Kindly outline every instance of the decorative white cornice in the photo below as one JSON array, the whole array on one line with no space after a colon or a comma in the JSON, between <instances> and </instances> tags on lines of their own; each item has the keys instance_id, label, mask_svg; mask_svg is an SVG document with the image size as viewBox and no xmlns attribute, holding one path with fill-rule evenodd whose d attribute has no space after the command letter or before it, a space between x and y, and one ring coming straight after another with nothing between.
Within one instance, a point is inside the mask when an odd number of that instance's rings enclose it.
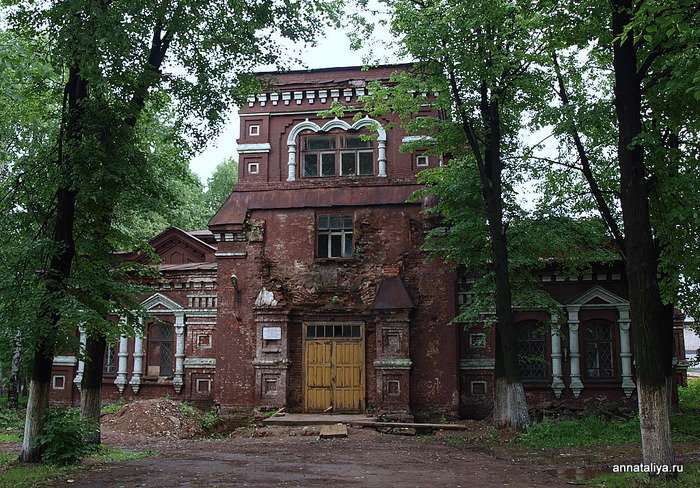
<instances>
[{"instance_id":1,"label":"decorative white cornice","mask_svg":"<svg viewBox=\"0 0 700 488\"><path fill-rule=\"evenodd\" d=\"M410 369L412 365L412 361L408 358L402 359L378 359L374 361L374 365L376 369L384 369L403 370Z\"/></svg>"},{"instance_id":2,"label":"decorative white cornice","mask_svg":"<svg viewBox=\"0 0 700 488\"><path fill-rule=\"evenodd\" d=\"M435 139L431 136L420 135L416 136L406 136L402 138L402 143L423 142L433 141Z\"/></svg>"},{"instance_id":3,"label":"decorative white cornice","mask_svg":"<svg viewBox=\"0 0 700 488\"><path fill-rule=\"evenodd\" d=\"M269 153L271 150L271 145L268 143L257 143L253 144L240 144L236 147L239 154L250 153Z\"/></svg>"},{"instance_id":4,"label":"decorative white cornice","mask_svg":"<svg viewBox=\"0 0 700 488\"><path fill-rule=\"evenodd\" d=\"M57 366L73 366L79 363L75 356L56 356L53 360L53 364Z\"/></svg>"},{"instance_id":5,"label":"decorative white cornice","mask_svg":"<svg viewBox=\"0 0 700 488\"><path fill-rule=\"evenodd\" d=\"M183 360L183 364L185 368L216 368L216 358L202 358L188 357Z\"/></svg>"},{"instance_id":6,"label":"decorative white cornice","mask_svg":"<svg viewBox=\"0 0 700 488\"><path fill-rule=\"evenodd\" d=\"M470 359L462 359L460 362L460 369L463 370L486 369L495 369L495 358L472 358Z\"/></svg>"}]
</instances>

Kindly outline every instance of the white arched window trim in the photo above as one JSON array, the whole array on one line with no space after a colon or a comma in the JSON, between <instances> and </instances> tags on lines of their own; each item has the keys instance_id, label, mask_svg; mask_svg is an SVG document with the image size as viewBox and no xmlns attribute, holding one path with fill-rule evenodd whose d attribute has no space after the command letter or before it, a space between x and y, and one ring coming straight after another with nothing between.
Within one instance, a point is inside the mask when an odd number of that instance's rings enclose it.
<instances>
[{"instance_id":1,"label":"white arched window trim","mask_svg":"<svg viewBox=\"0 0 700 488\"><path fill-rule=\"evenodd\" d=\"M290 132L287 140L288 152L288 176L287 181L295 181L296 177L297 153L297 137L303 130L310 130L316 132L326 132L336 128L344 130L354 130L369 126L373 127L377 131L378 151L378 177L386 177L386 132L378 121L377 121L366 116L351 125L345 121L335 118L322 126L308 120L301 122L293 127Z\"/></svg>"}]
</instances>

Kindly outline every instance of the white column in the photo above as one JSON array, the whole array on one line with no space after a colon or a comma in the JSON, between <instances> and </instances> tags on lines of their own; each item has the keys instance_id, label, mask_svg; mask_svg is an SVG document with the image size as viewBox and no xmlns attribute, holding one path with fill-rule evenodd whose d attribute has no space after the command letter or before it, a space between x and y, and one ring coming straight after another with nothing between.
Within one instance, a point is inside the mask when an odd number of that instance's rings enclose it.
<instances>
[{"instance_id":1,"label":"white column","mask_svg":"<svg viewBox=\"0 0 700 488\"><path fill-rule=\"evenodd\" d=\"M175 355L175 372L173 382L174 387L177 393L180 393L184 384L184 369L185 347L185 334L184 313L180 312L175 315L176 348Z\"/></svg>"},{"instance_id":2,"label":"white column","mask_svg":"<svg viewBox=\"0 0 700 488\"><path fill-rule=\"evenodd\" d=\"M117 376L114 382L120 393L123 393L124 389L127 384L127 369L128 347L128 337L125 335L121 335L120 340L118 358L118 365Z\"/></svg>"},{"instance_id":3,"label":"white column","mask_svg":"<svg viewBox=\"0 0 700 488\"><path fill-rule=\"evenodd\" d=\"M143 363L144 351L143 347L144 343L144 335L146 331L143 328L143 319L139 317L139 322L141 326L138 334L136 335L134 343L134 354L133 373L129 384L136 395L140 389L143 371Z\"/></svg>"},{"instance_id":4,"label":"white column","mask_svg":"<svg viewBox=\"0 0 700 488\"><path fill-rule=\"evenodd\" d=\"M83 376L85 363L83 359L79 359L77 367L77 372L74 381L79 389L81 388L81 384ZM80 346L78 358L85 358L86 334L82 327L80 327Z\"/></svg>"},{"instance_id":5,"label":"white column","mask_svg":"<svg viewBox=\"0 0 700 488\"><path fill-rule=\"evenodd\" d=\"M296 177L296 144L288 144L288 176L287 181L295 181Z\"/></svg>"},{"instance_id":6,"label":"white column","mask_svg":"<svg viewBox=\"0 0 700 488\"><path fill-rule=\"evenodd\" d=\"M579 325L579 307L568 309L569 342L570 360L570 374L571 378L570 387L575 397L578 398L583 387L581 380L580 365L579 338L578 339Z\"/></svg>"},{"instance_id":7,"label":"white column","mask_svg":"<svg viewBox=\"0 0 700 488\"><path fill-rule=\"evenodd\" d=\"M558 319L557 315L553 314L552 313L551 338L552 375L553 379L551 386L555 393L556 398L560 398L565 387L563 380L562 367L562 353L560 331L560 325L556 323Z\"/></svg>"},{"instance_id":8,"label":"white column","mask_svg":"<svg viewBox=\"0 0 700 488\"><path fill-rule=\"evenodd\" d=\"M387 167L386 150L386 140L379 139L378 142L378 177L386 177L387 175L386 171Z\"/></svg>"},{"instance_id":9,"label":"white column","mask_svg":"<svg viewBox=\"0 0 700 488\"><path fill-rule=\"evenodd\" d=\"M630 344L630 338L629 333L630 327L629 306L622 306L618 308L618 321L620 337L620 352L622 371L622 387L627 397L629 397L636 386L632 378L632 354Z\"/></svg>"}]
</instances>

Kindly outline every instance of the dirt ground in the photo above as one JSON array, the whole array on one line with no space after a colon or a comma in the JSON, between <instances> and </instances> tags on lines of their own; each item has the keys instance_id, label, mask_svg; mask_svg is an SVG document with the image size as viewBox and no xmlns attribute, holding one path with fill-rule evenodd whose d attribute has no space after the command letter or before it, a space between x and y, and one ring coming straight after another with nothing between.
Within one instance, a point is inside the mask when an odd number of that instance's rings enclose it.
<instances>
[{"instance_id":1,"label":"dirt ground","mask_svg":"<svg viewBox=\"0 0 700 488\"><path fill-rule=\"evenodd\" d=\"M266 488L289 487L312 488L460 488L504 487L521 488L560 487L585 484L585 480L600 473L611 472L612 464L630 464L640 462L639 446L630 445L584 448L524 449L501 434L497 435L485 422L463 421L469 430L463 431L438 430L429 435L417 435L411 428L408 435L376 431L371 428L350 428L347 438L319 439L320 427L246 426L227 431L225 439L198 439L192 438L204 434L200 420L202 413L193 409L186 410L177 402L161 400L135 402L115 412L103 415L102 424L103 443L116 448L137 452L152 450L159 454L137 460L98 464L58 481L41 485L47 488L224 488L253 487ZM697 462L700 452L700 443L676 445L679 462ZM20 451L19 442L0 446L4 452Z\"/></svg>"},{"instance_id":2,"label":"dirt ground","mask_svg":"<svg viewBox=\"0 0 700 488\"><path fill-rule=\"evenodd\" d=\"M371 429L350 428L348 438L318 439L319 427L251 427L238 429L230 439L178 439L165 436L155 437L114 430L108 424L103 427L103 442L110 446L134 451L155 450L160 453L150 458L99 465L43 487L100 488L219 488L248 487L271 488L284 487L323 488L470 488L493 487L531 488L585 485L584 479L601 472L610 472L613 463L639 462L636 446L616 446L612 448L534 450L528 452L502 441L492 442L484 424L476 423L472 432L439 431L429 436L409 436L381 433ZM693 445L682 457L697 460L699 445Z\"/></svg>"},{"instance_id":3,"label":"dirt ground","mask_svg":"<svg viewBox=\"0 0 700 488\"><path fill-rule=\"evenodd\" d=\"M49 486L83 488L117 488L144 487L148 488L205 487L329 487L333 488L354 487L415 487L420 488L465 487L524 487L567 486L565 482L538 468L451 445L439 437L413 437L382 434L370 429L351 429L347 438L318 440L318 428L290 428L276 427L258 430L255 437L238 437L218 440L181 440L148 438L107 431L104 436L106 444L127 449L154 449L160 452L158 456L146 459L117 463L79 474L69 483L65 480Z\"/></svg>"}]
</instances>

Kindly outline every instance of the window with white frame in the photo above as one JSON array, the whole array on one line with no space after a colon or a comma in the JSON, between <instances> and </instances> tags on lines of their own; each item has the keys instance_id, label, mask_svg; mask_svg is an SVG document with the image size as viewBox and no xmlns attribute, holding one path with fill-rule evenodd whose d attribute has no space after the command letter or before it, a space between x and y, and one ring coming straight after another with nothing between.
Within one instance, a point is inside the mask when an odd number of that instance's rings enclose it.
<instances>
[{"instance_id":1,"label":"window with white frame","mask_svg":"<svg viewBox=\"0 0 700 488\"><path fill-rule=\"evenodd\" d=\"M260 135L260 125L255 124L251 124L248 128L248 134L251 136L256 136Z\"/></svg>"},{"instance_id":2,"label":"window with white frame","mask_svg":"<svg viewBox=\"0 0 700 488\"><path fill-rule=\"evenodd\" d=\"M64 375L53 375L52 380L52 388L56 390L61 390L65 389L66 381L66 376Z\"/></svg>"},{"instance_id":3,"label":"window with white frame","mask_svg":"<svg viewBox=\"0 0 700 488\"><path fill-rule=\"evenodd\" d=\"M359 134L338 133L338 134L306 136L302 138L302 177L354 176L358 175L365 176L374 175L374 141L366 140Z\"/></svg>"},{"instance_id":4,"label":"window with white frame","mask_svg":"<svg viewBox=\"0 0 700 488\"><path fill-rule=\"evenodd\" d=\"M427 155L420 155L416 156L416 166L421 167L425 167L429 166L429 159Z\"/></svg>"},{"instance_id":5,"label":"window with white frame","mask_svg":"<svg viewBox=\"0 0 700 488\"><path fill-rule=\"evenodd\" d=\"M205 378L197 378L195 381L195 392L198 394L209 394L211 391L211 379Z\"/></svg>"},{"instance_id":6,"label":"window with white frame","mask_svg":"<svg viewBox=\"0 0 700 488\"><path fill-rule=\"evenodd\" d=\"M353 256L353 215L317 215L317 258L349 258Z\"/></svg>"},{"instance_id":7,"label":"window with white frame","mask_svg":"<svg viewBox=\"0 0 700 488\"><path fill-rule=\"evenodd\" d=\"M249 162L248 165L248 173L251 174L259 174L259 163L257 162Z\"/></svg>"}]
</instances>

